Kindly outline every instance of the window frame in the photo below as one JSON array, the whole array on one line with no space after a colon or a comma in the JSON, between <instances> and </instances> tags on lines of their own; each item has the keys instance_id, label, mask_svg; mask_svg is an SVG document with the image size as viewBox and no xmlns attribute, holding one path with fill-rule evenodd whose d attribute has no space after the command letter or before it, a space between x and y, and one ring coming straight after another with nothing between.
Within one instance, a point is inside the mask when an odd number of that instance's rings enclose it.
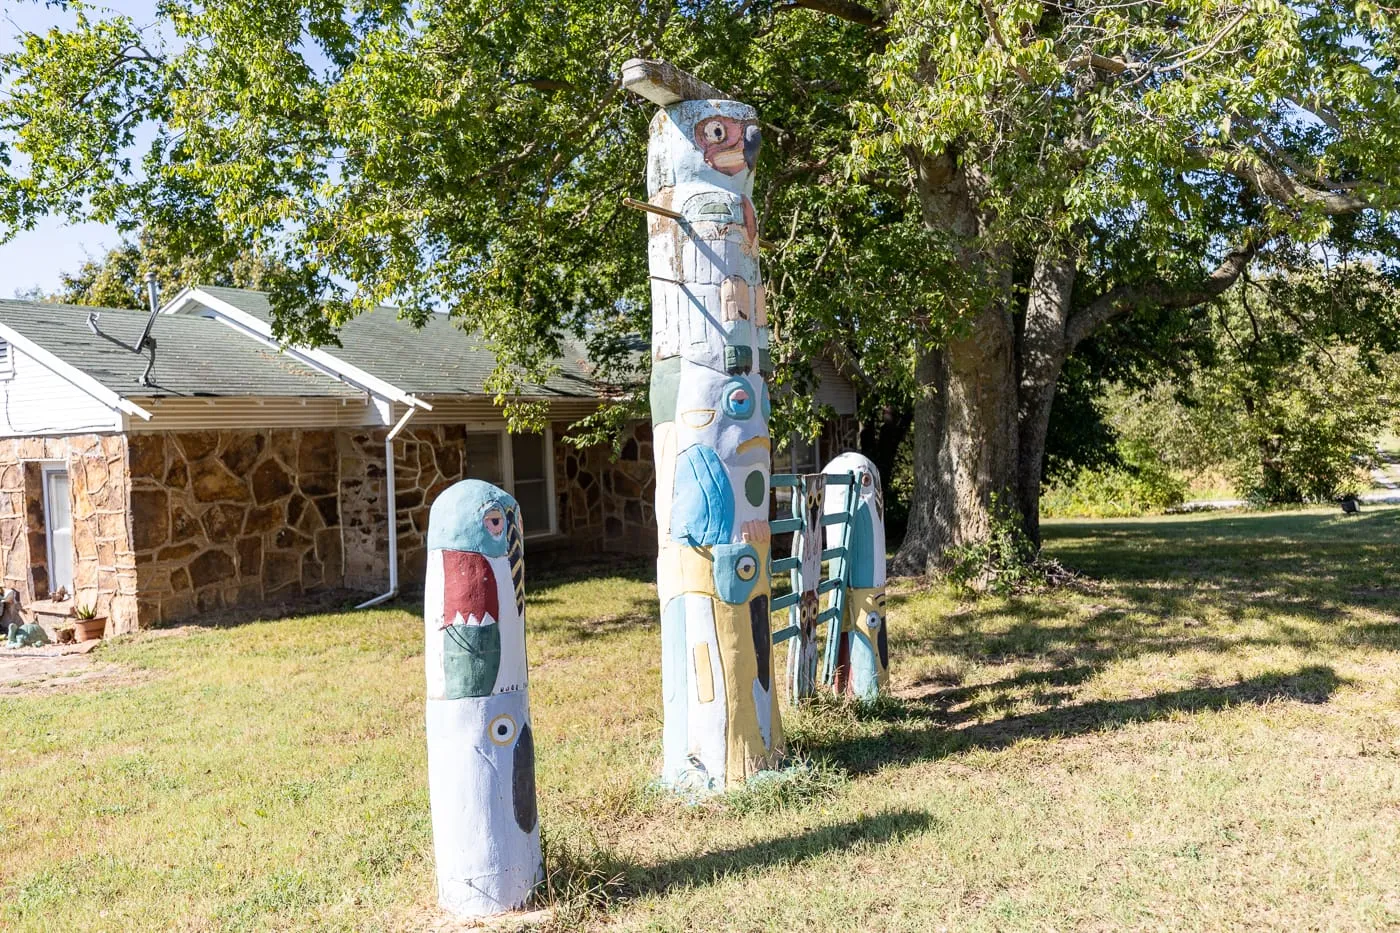
<instances>
[{"instance_id":1,"label":"window frame","mask_svg":"<svg viewBox=\"0 0 1400 933\"><path fill-rule=\"evenodd\" d=\"M44 531L47 568L49 580L49 593L57 592L60 587L72 594L74 590L77 558L73 529L72 504L72 478L67 461L39 461L40 471L40 482L44 512ZM50 478L56 475L62 475L69 486L69 500L66 504L68 513L69 569L69 579L65 581L57 580L55 572L57 561L53 501Z\"/></svg>"},{"instance_id":2,"label":"window frame","mask_svg":"<svg viewBox=\"0 0 1400 933\"><path fill-rule=\"evenodd\" d=\"M12 343L3 337L0 337L0 381L7 381L13 378L15 374L14 347Z\"/></svg>"},{"instance_id":3,"label":"window frame","mask_svg":"<svg viewBox=\"0 0 1400 933\"><path fill-rule=\"evenodd\" d=\"M543 529L537 528L532 529L529 521L525 522L526 529L525 536L527 540L559 534L558 525L553 426L547 425L542 433L544 441L544 475L548 516L548 527ZM466 433L491 433L497 435L498 453L505 491L515 496L515 468L512 436L504 424L477 422L465 424ZM469 463L465 472L469 473L470 467Z\"/></svg>"}]
</instances>

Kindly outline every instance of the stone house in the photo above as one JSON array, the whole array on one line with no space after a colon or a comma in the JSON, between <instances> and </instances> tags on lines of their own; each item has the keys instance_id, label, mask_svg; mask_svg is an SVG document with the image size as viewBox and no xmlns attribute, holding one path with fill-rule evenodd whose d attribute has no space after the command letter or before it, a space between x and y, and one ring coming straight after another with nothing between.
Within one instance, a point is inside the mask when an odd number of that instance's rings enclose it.
<instances>
[{"instance_id":1,"label":"stone house","mask_svg":"<svg viewBox=\"0 0 1400 933\"><path fill-rule=\"evenodd\" d=\"M0 299L0 585L19 589L24 605L58 616L77 603L97 605L112 634L189 618L203 612L285 602L319 590L346 589L386 595L422 580L428 508L436 494L465 476L487 479L512 492L521 504L532 559L565 552L655 553L650 425L636 424L616 460L607 446L578 447L567 443L570 426L602 403L581 350L560 359L558 374L525 394L548 404L549 426L542 434L510 434L483 383L495 360L444 316L417 330L385 308L359 316L339 331L340 347L278 348L267 298L259 292L198 286L179 293L156 314ZM854 430L855 392L833 371L823 373L822 391L841 417L825 434L827 445L849 445ZM774 469L812 468L832 452L815 445L796 447Z\"/></svg>"}]
</instances>

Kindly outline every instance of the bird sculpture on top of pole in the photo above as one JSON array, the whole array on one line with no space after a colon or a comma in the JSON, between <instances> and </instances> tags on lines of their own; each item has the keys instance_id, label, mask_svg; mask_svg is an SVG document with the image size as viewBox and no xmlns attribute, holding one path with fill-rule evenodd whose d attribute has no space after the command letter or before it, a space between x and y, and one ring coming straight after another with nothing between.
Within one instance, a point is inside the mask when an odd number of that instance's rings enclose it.
<instances>
[{"instance_id":1,"label":"bird sculpture on top of pole","mask_svg":"<svg viewBox=\"0 0 1400 933\"><path fill-rule=\"evenodd\" d=\"M688 794L722 790L781 763L784 745L774 678L770 621L769 398L765 378L771 371L764 288L759 272L757 219L751 198L761 135L756 111L666 63L632 59L623 65L623 87L661 107L651 122L647 167L648 202L627 201L647 213L653 309L651 402L657 475L656 508L659 538L658 585L662 615L663 783Z\"/></svg>"}]
</instances>

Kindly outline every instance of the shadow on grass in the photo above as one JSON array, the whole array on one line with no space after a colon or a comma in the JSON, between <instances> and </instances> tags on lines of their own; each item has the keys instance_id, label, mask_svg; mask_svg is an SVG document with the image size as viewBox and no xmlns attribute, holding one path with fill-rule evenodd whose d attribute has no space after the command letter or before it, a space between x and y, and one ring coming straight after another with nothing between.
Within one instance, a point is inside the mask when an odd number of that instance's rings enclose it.
<instances>
[{"instance_id":1,"label":"shadow on grass","mask_svg":"<svg viewBox=\"0 0 1400 933\"><path fill-rule=\"evenodd\" d=\"M618 903L676 889L708 886L732 876L779 866L793 866L833 851L895 843L928 830L936 821L926 812L904 809L825 825L798 834L685 856L649 865L640 865L620 860L609 851L595 849L583 856L557 844L548 865L549 882L548 887L557 906L601 910Z\"/></svg>"},{"instance_id":2,"label":"shadow on grass","mask_svg":"<svg viewBox=\"0 0 1400 933\"><path fill-rule=\"evenodd\" d=\"M1316 704L1326 703L1343 682L1330 666L1312 665L1290 672L1263 674L1228 686L1192 688L1125 700L1103 700L1063 705L1036 713L966 726L960 724L976 719L995 704L978 704L955 710L951 709L980 691L1039 683L1054 686L1077 684L1092 674L1092 667L1020 675L1003 682L938 691L920 699L887 706L879 716L890 725L875 734L824 742L820 735L804 743L806 755L856 774L867 773L889 765L941 759L975 749L1000 750L1025 740L1070 737L1164 719L1179 713L1199 713L1285 700ZM1037 696L1037 702L1055 702L1057 694Z\"/></svg>"},{"instance_id":3,"label":"shadow on grass","mask_svg":"<svg viewBox=\"0 0 1400 933\"><path fill-rule=\"evenodd\" d=\"M764 840L740 846L685 857L635 869L629 876L625 890L626 895L637 896L663 892L678 886L696 887L715 883L729 876L779 865L790 866L818 857L832 850L889 844L925 832L935 821L928 813L911 810L894 810L871 816L825 825L796 835Z\"/></svg>"}]
</instances>

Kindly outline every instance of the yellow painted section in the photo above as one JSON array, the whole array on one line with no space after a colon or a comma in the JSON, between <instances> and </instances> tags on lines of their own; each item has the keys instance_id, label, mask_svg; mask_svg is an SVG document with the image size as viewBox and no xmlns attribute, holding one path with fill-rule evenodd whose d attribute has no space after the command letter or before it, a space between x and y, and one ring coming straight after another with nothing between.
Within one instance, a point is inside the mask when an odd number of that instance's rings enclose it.
<instances>
[{"instance_id":1,"label":"yellow painted section","mask_svg":"<svg viewBox=\"0 0 1400 933\"><path fill-rule=\"evenodd\" d=\"M875 663L877 670L877 681L882 691L888 686L889 673L886 666L882 664L879 656L877 634L867 623L870 613L875 613L880 617L882 626L886 624L885 613L886 598L884 587L876 588L852 588L848 596L845 630L855 631L863 635L875 650Z\"/></svg>"},{"instance_id":2,"label":"yellow painted section","mask_svg":"<svg viewBox=\"0 0 1400 933\"><path fill-rule=\"evenodd\" d=\"M699 593L713 596L715 589L713 579L713 560L710 548L694 548L668 541L658 555L658 589L663 591L663 600L682 593Z\"/></svg>"},{"instance_id":3,"label":"yellow painted section","mask_svg":"<svg viewBox=\"0 0 1400 933\"><path fill-rule=\"evenodd\" d=\"M699 643L694 646L694 659L697 689L697 695L700 703L709 703L714 701L713 674L708 643Z\"/></svg>"},{"instance_id":4,"label":"yellow painted section","mask_svg":"<svg viewBox=\"0 0 1400 933\"><path fill-rule=\"evenodd\" d=\"M725 688L728 718L726 783L729 787L741 784L753 773L778 767L783 756L784 747L773 667L773 650L768 651L770 695L769 715L771 747L765 747L754 700L754 683L758 675L749 604L727 604L716 599L714 606L716 630ZM766 575L752 596L770 594Z\"/></svg>"}]
</instances>

